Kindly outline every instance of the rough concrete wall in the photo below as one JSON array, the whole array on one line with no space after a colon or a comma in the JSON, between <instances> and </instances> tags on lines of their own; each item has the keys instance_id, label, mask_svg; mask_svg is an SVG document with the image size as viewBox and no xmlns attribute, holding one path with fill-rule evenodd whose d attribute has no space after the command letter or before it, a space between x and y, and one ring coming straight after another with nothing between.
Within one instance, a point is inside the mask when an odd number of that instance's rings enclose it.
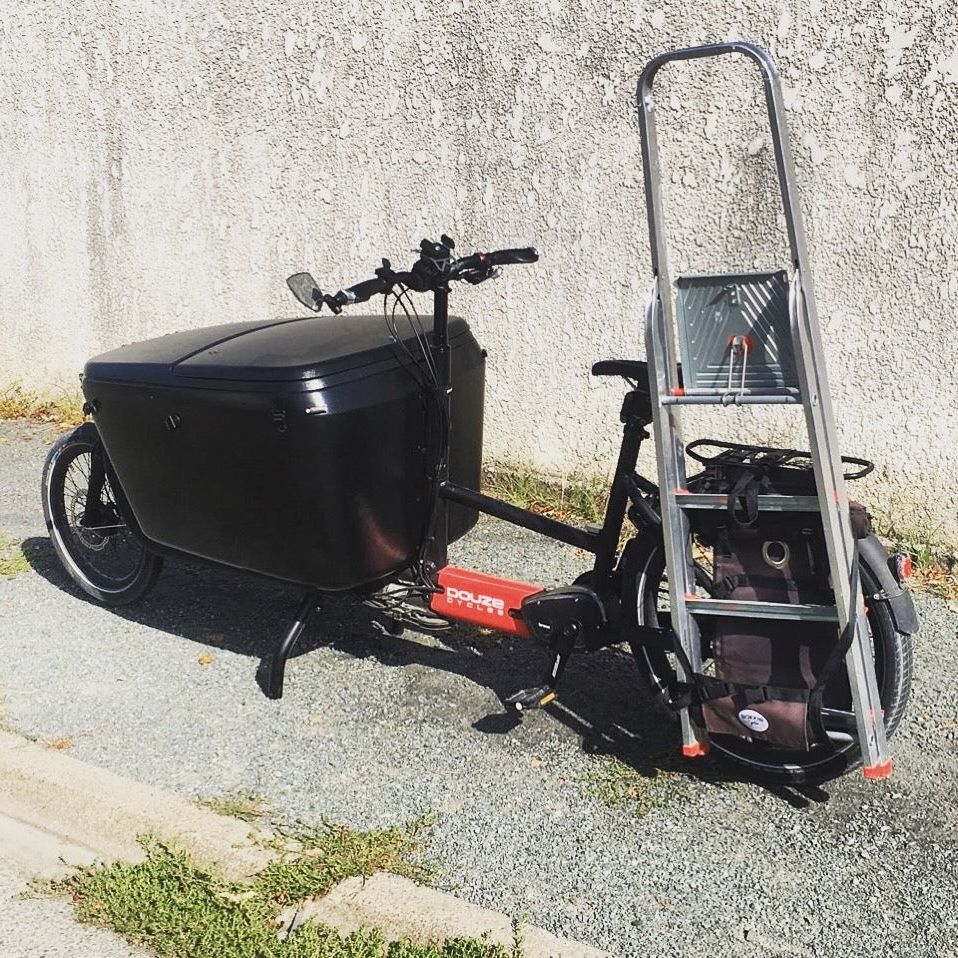
<instances>
[{"instance_id":1,"label":"rough concrete wall","mask_svg":"<svg viewBox=\"0 0 958 958\"><path fill-rule=\"evenodd\" d=\"M46 385L71 379L87 356L113 345L187 326L294 311L282 278L305 267L331 288L364 277L384 254L401 264L422 235L448 231L472 248L536 243L543 256L537 267L515 267L499 284L458 292L454 302L490 351L487 454L563 472L607 467L617 438L618 385L591 381L587 369L598 357L642 355L641 316L650 273L633 90L641 65L661 49L735 37L756 40L774 53L783 76L835 400L846 450L875 458L879 475L859 494L910 529L956 540L958 275L949 260L956 243L956 148L958 137L958 26L954 6L941 0L850 5L832 0L681 0L677 3L435 0L363 2L284 0L80 0L74 3L2 0L0 33L0 380ZM659 87L674 272L785 265L771 163L755 76L744 64L669 68ZM739 411L733 418L741 435L801 440L798 418ZM691 419L688 434L722 429L715 413Z\"/></svg>"}]
</instances>

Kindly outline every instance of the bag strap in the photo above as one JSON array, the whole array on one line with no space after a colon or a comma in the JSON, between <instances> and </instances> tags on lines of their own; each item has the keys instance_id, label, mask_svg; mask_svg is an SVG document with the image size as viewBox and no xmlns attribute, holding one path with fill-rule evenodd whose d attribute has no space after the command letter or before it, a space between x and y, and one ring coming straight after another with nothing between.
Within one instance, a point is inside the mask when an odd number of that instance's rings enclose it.
<instances>
[{"instance_id":1,"label":"bag strap","mask_svg":"<svg viewBox=\"0 0 958 958\"><path fill-rule=\"evenodd\" d=\"M698 700L703 703L728 696L739 700L746 706L772 701L805 702L810 698L811 690L804 688L785 687L766 685L761 686L749 685L721 680L702 674L695 674L695 684Z\"/></svg>"},{"instance_id":2,"label":"bag strap","mask_svg":"<svg viewBox=\"0 0 958 958\"><path fill-rule=\"evenodd\" d=\"M853 565L850 586L855 610L845 627L838 642L832 650L818 674L809 699L809 718L816 732L827 743L828 737L821 716L825 689L843 662L854 640L857 617L857 606L860 589L860 573L858 545L856 539L853 551Z\"/></svg>"},{"instance_id":3,"label":"bag strap","mask_svg":"<svg viewBox=\"0 0 958 958\"><path fill-rule=\"evenodd\" d=\"M728 521L733 526L743 530L751 529L757 521L759 512L758 507L758 497L760 489L767 485L767 477L744 469L739 475L729 492L727 498L727 505ZM744 512L744 517L738 511L740 503Z\"/></svg>"}]
</instances>

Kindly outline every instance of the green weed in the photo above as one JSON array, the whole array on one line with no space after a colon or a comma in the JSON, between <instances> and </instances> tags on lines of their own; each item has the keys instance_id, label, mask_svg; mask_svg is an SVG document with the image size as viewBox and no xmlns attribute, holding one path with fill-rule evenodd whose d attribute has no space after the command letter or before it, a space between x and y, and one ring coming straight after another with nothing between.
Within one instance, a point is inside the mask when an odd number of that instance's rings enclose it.
<instances>
[{"instance_id":1,"label":"green weed","mask_svg":"<svg viewBox=\"0 0 958 958\"><path fill-rule=\"evenodd\" d=\"M0 577L13 578L23 573L30 571L31 567L18 541L0 533Z\"/></svg>"},{"instance_id":2,"label":"green weed","mask_svg":"<svg viewBox=\"0 0 958 958\"><path fill-rule=\"evenodd\" d=\"M416 875L421 867L410 863L409 856L420 847L415 835L419 827L363 832L326 824L316 827L299 826L268 841L283 857L269 866L250 884L229 881L197 865L184 850L156 840L145 840L146 859L138 864L93 865L51 885L54 891L71 896L79 920L116 931L132 944L147 947L160 958L521 958L516 945L510 951L483 939L456 938L424 946L405 940L388 943L379 931L367 929L345 936L322 924L307 922L285 937L280 934L280 914L286 905L323 893L348 876L367 875L380 868Z\"/></svg>"},{"instance_id":3,"label":"green weed","mask_svg":"<svg viewBox=\"0 0 958 958\"><path fill-rule=\"evenodd\" d=\"M688 801L690 784L687 777L670 770L638 771L614 756L601 756L584 778L587 793L611 809L629 805L641 815L676 801Z\"/></svg>"},{"instance_id":4,"label":"green weed","mask_svg":"<svg viewBox=\"0 0 958 958\"><path fill-rule=\"evenodd\" d=\"M270 818L274 814L275 810L262 796L250 793L237 792L224 795L197 799L195 803L199 806L210 810L218 814L232 817L251 824Z\"/></svg>"},{"instance_id":5,"label":"green weed","mask_svg":"<svg viewBox=\"0 0 958 958\"><path fill-rule=\"evenodd\" d=\"M278 858L269 864L258 876L256 886L260 894L271 901L286 904L311 895L323 894L344 879L386 870L423 883L434 877L435 869L415 858L422 850L421 833L432 821L424 818L403 828L397 827L380 830L359 831L329 822L313 825L300 823L288 828L279 827L274 836L263 841L264 845L278 853Z\"/></svg>"},{"instance_id":6,"label":"green weed","mask_svg":"<svg viewBox=\"0 0 958 958\"><path fill-rule=\"evenodd\" d=\"M484 468L482 488L489 494L515 505L562 521L601 522L604 516L609 487L604 480L574 474L564 478L549 478L528 467L513 467L500 464L493 464Z\"/></svg>"},{"instance_id":7,"label":"green weed","mask_svg":"<svg viewBox=\"0 0 958 958\"><path fill-rule=\"evenodd\" d=\"M909 536L890 530L885 538L892 553L902 553L908 555L912 562L912 579L910 585L916 591L927 592L949 600L958 599L958 553L942 544L940 525Z\"/></svg>"}]
</instances>

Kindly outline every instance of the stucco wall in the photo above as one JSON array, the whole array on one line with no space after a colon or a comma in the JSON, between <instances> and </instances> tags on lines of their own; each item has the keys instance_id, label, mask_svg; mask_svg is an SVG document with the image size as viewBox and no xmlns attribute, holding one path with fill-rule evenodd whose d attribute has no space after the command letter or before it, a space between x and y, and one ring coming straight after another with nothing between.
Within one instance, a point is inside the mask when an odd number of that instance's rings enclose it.
<instances>
[{"instance_id":1,"label":"stucco wall","mask_svg":"<svg viewBox=\"0 0 958 958\"><path fill-rule=\"evenodd\" d=\"M46 386L71 380L87 356L110 346L187 326L296 311L282 281L288 272L307 267L331 289L365 276L384 254L401 264L422 235L448 231L472 248L536 243L543 257L537 267L515 267L500 283L456 292L455 304L490 351L487 454L561 471L607 467L617 437L618 385L591 381L587 369L598 357L643 355L640 322L650 266L632 92L642 64L662 49L732 37L756 40L773 52L783 75L835 399L846 450L875 458L880 472L859 495L912 531L956 540L958 274L951 261L958 230L958 16L944 0L852 5L831 0L681 0L677 3L432 0L374 3L290 0L51 2L1 0L0 31L0 380ZM750 68L729 62L671 68L660 84L674 272L785 265L758 88ZM798 439L797 415L737 412L732 422L762 438ZM690 420L688 434L720 430L715 412Z\"/></svg>"}]
</instances>

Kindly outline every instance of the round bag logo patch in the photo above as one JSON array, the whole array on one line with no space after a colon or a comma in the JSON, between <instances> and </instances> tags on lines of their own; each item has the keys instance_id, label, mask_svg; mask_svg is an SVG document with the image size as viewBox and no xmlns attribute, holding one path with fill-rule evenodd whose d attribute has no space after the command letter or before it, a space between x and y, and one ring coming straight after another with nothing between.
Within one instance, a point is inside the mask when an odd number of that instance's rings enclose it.
<instances>
[{"instance_id":1,"label":"round bag logo patch","mask_svg":"<svg viewBox=\"0 0 958 958\"><path fill-rule=\"evenodd\" d=\"M769 723L765 716L758 712L752 709L744 709L738 712L738 719L743 725L752 731L757 732L765 732L769 727Z\"/></svg>"}]
</instances>

